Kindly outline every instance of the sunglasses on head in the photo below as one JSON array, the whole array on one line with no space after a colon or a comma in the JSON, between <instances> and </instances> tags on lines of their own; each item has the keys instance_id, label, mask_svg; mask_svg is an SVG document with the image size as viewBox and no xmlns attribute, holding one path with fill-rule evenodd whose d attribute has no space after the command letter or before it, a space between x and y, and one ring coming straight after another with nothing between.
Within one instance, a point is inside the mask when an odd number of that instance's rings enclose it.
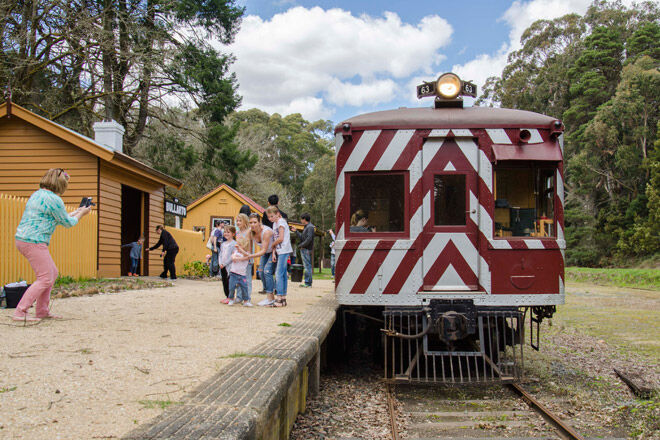
<instances>
[{"instance_id":1,"label":"sunglasses on head","mask_svg":"<svg viewBox=\"0 0 660 440\"><path fill-rule=\"evenodd\" d=\"M255 218L259 219L260 217L261 216L257 213L251 213L249 216L249 218Z\"/></svg>"},{"instance_id":2,"label":"sunglasses on head","mask_svg":"<svg viewBox=\"0 0 660 440\"><path fill-rule=\"evenodd\" d=\"M69 178L69 175L65 172L63 168L59 168L57 169L58 171L58 177L63 174L67 178Z\"/></svg>"}]
</instances>

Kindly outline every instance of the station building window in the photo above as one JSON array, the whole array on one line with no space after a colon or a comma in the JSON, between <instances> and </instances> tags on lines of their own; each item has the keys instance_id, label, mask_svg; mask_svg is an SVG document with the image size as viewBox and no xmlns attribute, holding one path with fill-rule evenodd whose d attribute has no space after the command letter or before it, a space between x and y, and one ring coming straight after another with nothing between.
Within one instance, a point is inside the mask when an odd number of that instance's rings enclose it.
<instances>
[{"instance_id":1,"label":"station building window","mask_svg":"<svg viewBox=\"0 0 660 440\"><path fill-rule=\"evenodd\" d=\"M556 237L556 226L554 220L554 210L555 180L556 167L552 164L548 165L529 163L524 164L519 162L510 164L503 161L494 166L495 182L494 194L495 198L494 221L495 237Z\"/></svg>"},{"instance_id":2,"label":"station building window","mask_svg":"<svg viewBox=\"0 0 660 440\"><path fill-rule=\"evenodd\" d=\"M391 233L406 233L406 212L407 176L403 171L399 173L390 173L348 174L350 202L349 213L351 223L349 233L368 233L376 235Z\"/></svg>"}]
</instances>

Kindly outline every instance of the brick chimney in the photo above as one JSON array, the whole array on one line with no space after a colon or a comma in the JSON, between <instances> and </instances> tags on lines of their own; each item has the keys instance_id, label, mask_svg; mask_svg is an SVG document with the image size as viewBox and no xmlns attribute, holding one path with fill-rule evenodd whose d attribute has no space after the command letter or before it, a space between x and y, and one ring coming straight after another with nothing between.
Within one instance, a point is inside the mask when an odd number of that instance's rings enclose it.
<instances>
[{"instance_id":1,"label":"brick chimney","mask_svg":"<svg viewBox=\"0 0 660 440\"><path fill-rule=\"evenodd\" d=\"M95 135L95 141L100 144L114 151L123 152L123 137L125 130L123 126L113 120L108 121L98 122L93 124L93 128Z\"/></svg>"}]
</instances>

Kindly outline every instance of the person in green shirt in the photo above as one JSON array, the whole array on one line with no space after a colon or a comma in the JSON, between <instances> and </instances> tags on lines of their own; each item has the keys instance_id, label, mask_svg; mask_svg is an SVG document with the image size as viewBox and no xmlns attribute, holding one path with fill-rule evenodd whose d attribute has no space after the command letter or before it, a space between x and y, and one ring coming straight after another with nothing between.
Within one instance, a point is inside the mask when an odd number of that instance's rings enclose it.
<instances>
[{"instance_id":1,"label":"person in green shirt","mask_svg":"<svg viewBox=\"0 0 660 440\"><path fill-rule=\"evenodd\" d=\"M16 246L20 253L25 256L36 274L36 281L27 289L17 307L12 319L16 321L38 321L44 318L62 318L57 315L51 314L49 308L50 294L58 274L58 270L48 250L48 244L57 225L68 227L75 226L81 218L91 212L91 206L79 208L71 213L67 212L63 201L60 196L65 192L68 186L69 176L61 167L48 170L41 180L39 190L32 194L28 201L15 235ZM28 316L28 310L35 302L35 317Z\"/></svg>"}]
</instances>

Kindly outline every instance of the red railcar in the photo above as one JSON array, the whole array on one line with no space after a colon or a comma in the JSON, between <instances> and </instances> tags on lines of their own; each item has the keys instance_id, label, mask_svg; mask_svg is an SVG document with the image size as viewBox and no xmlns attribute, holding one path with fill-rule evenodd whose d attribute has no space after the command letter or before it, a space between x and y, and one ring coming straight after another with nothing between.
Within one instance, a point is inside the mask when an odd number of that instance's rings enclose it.
<instances>
[{"instance_id":1,"label":"red railcar","mask_svg":"<svg viewBox=\"0 0 660 440\"><path fill-rule=\"evenodd\" d=\"M524 315L529 311L535 323L552 314L554 306L564 303L563 161L561 120L528 111L498 108L462 107L460 99L446 99L438 92L435 108L403 108L360 115L347 120L336 126L336 298L349 312L361 308L382 308L385 317L383 329L389 340L412 345L404 350L389 348L401 356L418 355L415 363L399 368L390 364L387 376L410 380L430 380L431 369L422 367L420 361L455 359L455 353L466 354L457 367L478 374L505 377L519 375L518 363L508 351L522 342ZM470 362L483 362L486 367L475 372ZM493 338L503 346L495 349Z\"/></svg>"}]
</instances>

